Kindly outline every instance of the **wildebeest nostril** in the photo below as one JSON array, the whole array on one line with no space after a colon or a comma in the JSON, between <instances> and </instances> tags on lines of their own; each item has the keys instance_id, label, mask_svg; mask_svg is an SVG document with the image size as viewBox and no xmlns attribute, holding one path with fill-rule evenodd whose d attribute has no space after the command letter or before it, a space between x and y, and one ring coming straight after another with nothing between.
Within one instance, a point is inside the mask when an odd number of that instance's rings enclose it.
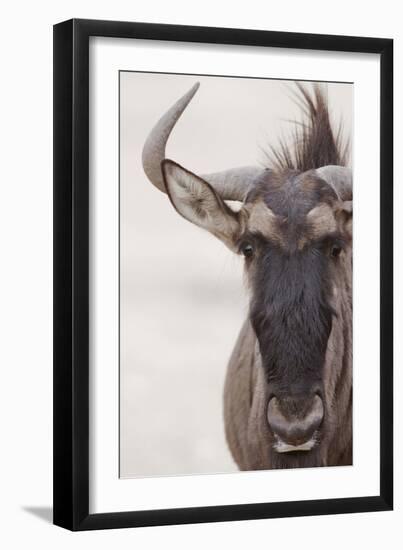
<instances>
[{"instance_id":1,"label":"wildebeest nostril","mask_svg":"<svg viewBox=\"0 0 403 550\"><path fill-rule=\"evenodd\" d=\"M319 395L315 395L307 409L305 406L299 414L297 407L293 407L294 410L290 411L289 403L285 400L286 404L275 397L270 400L268 405L267 416L269 425L274 434L285 443L292 446L298 446L310 440L322 422L324 413L323 402Z\"/></svg>"}]
</instances>

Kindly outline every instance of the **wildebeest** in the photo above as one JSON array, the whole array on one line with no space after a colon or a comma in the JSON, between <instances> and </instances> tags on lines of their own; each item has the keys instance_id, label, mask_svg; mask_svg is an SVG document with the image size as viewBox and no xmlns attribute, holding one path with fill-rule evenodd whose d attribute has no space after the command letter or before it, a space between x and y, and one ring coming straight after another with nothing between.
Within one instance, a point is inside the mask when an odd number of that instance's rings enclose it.
<instances>
[{"instance_id":1,"label":"wildebeest","mask_svg":"<svg viewBox=\"0 0 403 550\"><path fill-rule=\"evenodd\" d=\"M297 84L305 121L296 127L291 145L282 140L277 148L271 147L269 168L243 167L200 176L165 158L165 147L172 129L198 89L197 84L165 113L149 134L143 150L143 167L150 181L160 190L167 193L172 204L180 215L219 238L235 253L243 255L250 294L249 314L241 330L228 366L224 391L224 413L226 438L234 460L241 470L342 465L352 464L352 172L347 166L347 146L342 144L341 134L332 128L325 89L314 84L312 90ZM239 211L229 207L228 200L242 201Z\"/></svg>"}]
</instances>

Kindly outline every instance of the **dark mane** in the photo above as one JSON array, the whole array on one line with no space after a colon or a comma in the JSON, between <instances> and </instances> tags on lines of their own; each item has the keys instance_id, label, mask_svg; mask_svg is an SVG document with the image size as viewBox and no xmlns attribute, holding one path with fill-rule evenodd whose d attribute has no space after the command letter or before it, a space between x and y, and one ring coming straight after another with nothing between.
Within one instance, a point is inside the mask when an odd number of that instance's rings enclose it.
<instances>
[{"instance_id":1,"label":"dark mane","mask_svg":"<svg viewBox=\"0 0 403 550\"><path fill-rule=\"evenodd\" d=\"M314 83L312 93L300 83L296 83L298 90L296 97L296 101L300 106L305 119L300 122L295 122L291 143L287 143L284 139L281 139L278 146L270 146L267 154L271 168L280 171L287 169L302 171L302 172L328 165L334 165L347 166L348 159L349 140L343 140L341 122L335 132L332 126L330 119L326 89L318 83Z\"/></svg>"}]
</instances>

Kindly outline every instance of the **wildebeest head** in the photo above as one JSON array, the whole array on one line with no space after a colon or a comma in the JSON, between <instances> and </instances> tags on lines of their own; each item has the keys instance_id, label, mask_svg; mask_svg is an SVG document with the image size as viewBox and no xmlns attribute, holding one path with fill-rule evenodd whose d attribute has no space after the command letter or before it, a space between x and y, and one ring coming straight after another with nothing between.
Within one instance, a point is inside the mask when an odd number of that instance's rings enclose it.
<instances>
[{"instance_id":1,"label":"wildebeest head","mask_svg":"<svg viewBox=\"0 0 403 550\"><path fill-rule=\"evenodd\" d=\"M165 144L175 123L197 90L197 84L168 111L151 132L143 151L144 170L153 184L167 194L178 213L191 222L207 230L223 241L232 251L245 257L245 266L250 288L250 320L257 338L261 365L264 371L266 404L264 420L271 449L281 467L300 454L314 454L320 443L322 430L330 418L331 398L326 387L325 359L331 345L332 328L343 313L342 308L351 260L351 232L352 198L351 171L343 166L329 165L302 170L290 163L284 163L275 169L248 167L202 176L198 176L165 157ZM241 201L241 208L235 211L225 200Z\"/></svg>"}]
</instances>

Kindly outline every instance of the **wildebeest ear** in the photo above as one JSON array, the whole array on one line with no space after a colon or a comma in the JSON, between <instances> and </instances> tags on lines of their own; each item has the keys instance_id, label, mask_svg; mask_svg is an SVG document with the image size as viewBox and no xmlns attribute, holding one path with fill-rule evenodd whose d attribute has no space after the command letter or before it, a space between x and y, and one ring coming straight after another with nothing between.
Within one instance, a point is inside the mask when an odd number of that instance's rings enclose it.
<instances>
[{"instance_id":1,"label":"wildebeest ear","mask_svg":"<svg viewBox=\"0 0 403 550\"><path fill-rule=\"evenodd\" d=\"M174 207L180 215L189 221L207 230L222 240L229 248L234 249L234 241L240 229L240 214L231 210L209 183L170 160L164 160L161 165L164 181L168 195Z\"/></svg>"}]
</instances>

